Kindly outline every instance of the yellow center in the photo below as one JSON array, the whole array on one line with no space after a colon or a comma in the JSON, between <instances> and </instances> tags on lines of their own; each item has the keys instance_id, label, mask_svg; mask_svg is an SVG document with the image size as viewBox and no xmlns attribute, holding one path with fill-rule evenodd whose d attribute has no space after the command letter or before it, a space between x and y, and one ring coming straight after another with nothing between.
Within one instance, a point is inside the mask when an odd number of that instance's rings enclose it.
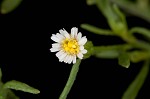
<instances>
[{"instance_id":1,"label":"yellow center","mask_svg":"<svg viewBox=\"0 0 150 99\"><path fill-rule=\"evenodd\" d=\"M71 55L79 53L79 47L78 42L74 39L66 39L62 42L62 46L63 50L69 54L71 54Z\"/></svg>"}]
</instances>

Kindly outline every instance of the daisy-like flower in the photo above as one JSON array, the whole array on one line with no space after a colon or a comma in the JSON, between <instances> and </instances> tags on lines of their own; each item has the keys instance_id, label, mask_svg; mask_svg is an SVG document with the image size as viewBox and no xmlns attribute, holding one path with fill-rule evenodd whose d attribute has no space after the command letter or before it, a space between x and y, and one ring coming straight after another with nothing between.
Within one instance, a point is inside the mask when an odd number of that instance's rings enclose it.
<instances>
[{"instance_id":1,"label":"daisy-like flower","mask_svg":"<svg viewBox=\"0 0 150 99\"><path fill-rule=\"evenodd\" d=\"M52 52L57 52L56 55L58 58L60 62L64 62L70 64L73 62L73 64L76 63L76 58L78 57L79 59L83 59L83 54L86 54L87 52L86 48L85 50L84 47L84 46L87 41L87 40L86 36L82 37L82 33L80 31L78 34L78 28L74 27L71 29L71 33L70 34L64 29L59 30L60 33L52 34L51 39L57 43L52 44L52 48L49 50Z\"/></svg>"}]
</instances>

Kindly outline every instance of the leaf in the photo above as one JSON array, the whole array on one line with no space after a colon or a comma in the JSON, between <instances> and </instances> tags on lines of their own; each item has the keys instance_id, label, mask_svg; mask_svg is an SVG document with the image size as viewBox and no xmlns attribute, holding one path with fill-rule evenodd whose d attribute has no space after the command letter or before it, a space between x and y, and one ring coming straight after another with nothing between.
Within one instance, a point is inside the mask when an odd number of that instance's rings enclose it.
<instances>
[{"instance_id":1,"label":"leaf","mask_svg":"<svg viewBox=\"0 0 150 99\"><path fill-rule=\"evenodd\" d=\"M8 89L8 90L7 98L10 99L18 99L20 98L16 96L12 91L13 90Z\"/></svg>"},{"instance_id":2,"label":"leaf","mask_svg":"<svg viewBox=\"0 0 150 99\"><path fill-rule=\"evenodd\" d=\"M137 33L141 34L150 39L150 30L149 30L145 28L139 27L135 27L129 30L131 31L128 32L132 33L130 34Z\"/></svg>"},{"instance_id":3,"label":"leaf","mask_svg":"<svg viewBox=\"0 0 150 99\"><path fill-rule=\"evenodd\" d=\"M6 99L6 98L0 95L0 99Z\"/></svg>"},{"instance_id":4,"label":"leaf","mask_svg":"<svg viewBox=\"0 0 150 99\"><path fill-rule=\"evenodd\" d=\"M124 44L122 45L116 45L102 46L95 46L94 49L94 53L93 53L96 57L101 58L117 58L118 57L120 53L118 52L123 51L125 51L133 48L132 47L132 46L128 44Z\"/></svg>"},{"instance_id":5,"label":"leaf","mask_svg":"<svg viewBox=\"0 0 150 99\"><path fill-rule=\"evenodd\" d=\"M94 5L96 2L96 0L86 0L87 5Z\"/></svg>"},{"instance_id":6,"label":"leaf","mask_svg":"<svg viewBox=\"0 0 150 99\"><path fill-rule=\"evenodd\" d=\"M129 52L130 58L131 61L135 63L142 61L150 57L150 52L146 51L131 51L133 52Z\"/></svg>"},{"instance_id":7,"label":"leaf","mask_svg":"<svg viewBox=\"0 0 150 99\"><path fill-rule=\"evenodd\" d=\"M122 99L136 99L136 97L140 89L144 83L145 80L148 74L149 68L149 59L148 62L147 60L141 69L139 73L136 77L135 79L129 86L125 92L122 97Z\"/></svg>"},{"instance_id":8,"label":"leaf","mask_svg":"<svg viewBox=\"0 0 150 99\"><path fill-rule=\"evenodd\" d=\"M128 30L127 28L126 21L124 17L125 17L121 12L117 6L113 6L111 2L109 1L111 0L95 0L97 1L96 3L98 8L107 19L108 23L110 27L116 35L121 36L121 37L126 36L127 30Z\"/></svg>"},{"instance_id":9,"label":"leaf","mask_svg":"<svg viewBox=\"0 0 150 99\"><path fill-rule=\"evenodd\" d=\"M40 91L32 87L31 87L28 85L24 83L17 81L14 80L10 81L4 84L4 88L15 89L13 90L18 90L31 93L36 94L40 93Z\"/></svg>"},{"instance_id":10,"label":"leaf","mask_svg":"<svg viewBox=\"0 0 150 99\"><path fill-rule=\"evenodd\" d=\"M2 71L0 67L0 82L2 78Z\"/></svg>"},{"instance_id":11,"label":"leaf","mask_svg":"<svg viewBox=\"0 0 150 99\"><path fill-rule=\"evenodd\" d=\"M101 35L111 35L111 36L115 35L112 31L108 30L101 29L92 25L88 24L81 24L81 28L82 28L93 33Z\"/></svg>"},{"instance_id":12,"label":"leaf","mask_svg":"<svg viewBox=\"0 0 150 99\"><path fill-rule=\"evenodd\" d=\"M119 55L118 60L118 64L126 68L129 68L130 64L130 59L128 53L124 52L121 52Z\"/></svg>"},{"instance_id":13,"label":"leaf","mask_svg":"<svg viewBox=\"0 0 150 99\"><path fill-rule=\"evenodd\" d=\"M20 4L22 0L3 0L1 3L1 12L2 14L6 14L12 11L17 8Z\"/></svg>"},{"instance_id":14,"label":"leaf","mask_svg":"<svg viewBox=\"0 0 150 99\"><path fill-rule=\"evenodd\" d=\"M87 41L87 42L84 47L86 47L84 48L88 51L87 52L84 56L83 58L85 59L90 57L93 53L93 45L92 41Z\"/></svg>"},{"instance_id":15,"label":"leaf","mask_svg":"<svg viewBox=\"0 0 150 99\"><path fill-rule=\"evenodd\" d=\"M94 55L97 57L100 58L106 58L113 59L118 57L119 53L118 51L114 50L111 50L107 51L103 51Z\"/></svg>"}]
</instances>

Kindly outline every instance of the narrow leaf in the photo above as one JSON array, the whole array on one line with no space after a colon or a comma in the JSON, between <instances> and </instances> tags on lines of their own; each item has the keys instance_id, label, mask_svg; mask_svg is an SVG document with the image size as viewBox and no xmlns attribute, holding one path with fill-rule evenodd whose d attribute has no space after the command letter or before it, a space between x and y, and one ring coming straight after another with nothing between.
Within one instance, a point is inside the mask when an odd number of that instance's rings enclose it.
<instances>
[{"instance_id":1,"label":"narrow leaf","mask_svg":"<svg viewBox=\"0 0 150 99\"><path fill-rule=\"evenodd\" d=\"M16 96L12 91L13 90L8 89L7 99L18 99L20 98Z\"/></svg>"},{"instance_id":2,"label":"narrow leaf","mask_svg":"<svg viewBox=\"0 0 150 99\"><path fill-rule=\"evenodd\" d=\"M0 67L0 82L2 78L2 71Z\"/></svg>"},{"instance_id":3,"label":"narrow leaf","mask_svg":"<svg viewBox=\"0 0 150 99\"><path fill-rule=\"evenodd\" d=\"M96 3L98 8L107 19L108 23L110 27L114 33L115 34L119 36L121 36L125 35L127 30L127 26L125 21L127 21L122 17L124 17L123 14L122 14L117 6L113 6L111 2L109 1L111 0L95 0L97 1Z\"/></svg>"},{"instance_id":4,"label":"narrow leaf","mask_svg":"<svg viewBox=\"0 0 150 99\"><path fill-rule=\"evenodd\" d=\"M94 5L96 2L96 0L86 0L87 5Z\"/></svg>"},{"instance_id":5,"label":"narrow leaf","mask_svg":"<svg viewBox=\"0 0 150 99\"><path fill-rule=\"evenodd\" d=\"M130 58L131 61L135 63L142 61L150 57L150 52L146 51L131 51L133 52L129 52Z\"/></svg>"},{"instance_id":6,"label":"narrow leaf","mask_svg":"<svg viewBox=\"0 0 150 99\"><path fill-rule=\"evenodd\" d=\"M139 27L135 27L133 28L129 31L131 34L136 33L138 33L145 36L146 37L150 39L150 30L149 30L145 28Z\"/></svg>"},{"instance_id":7,"label":"narrow leaf","mask_svg":"<svg viewBox=\"0 0 150 99\"><path fill-rule=\"evenodd\" d=\"M22 0L3 0L1 3L1 12L2 14L6 14L12 11L18 7Z\"/></svg>"},{"instance_id":8,"label":"narrow leaf","mask_svg":"<svg viewBox=\"0 0 150 99\"><path fill-rule=\"evenodd\" d=\"M101 35L111 35L111 36L115 35L112 31L108 30L101 29L92 25L88 24L81 24L81 28L82 28L93 33Z\"/></svg>"},{"instance_id":9,"label":"narrow leaf","mask_svg":"<svg viewBox=\"0 0 150 99\"><path fill-rule=\"evenodd\" d=\"M149 68L149 63L147 60L141 69L139 73L136 77L135 79L130 85L125 92L122 97L122 99L136 99L136 97L140 89L144 83L145 80L148 74Z\"/></svg>"},{"instance_id":10,"label":"narrow leaf","mask_svg":"<svg viewBox=\"0 0 150 99\"><path fill-rule=\"evenodd\" d=\"M133 48L132 47L132 46L128 44L124 44L122 45L116 45L102 46L95 46L94 49L94 55L99 58L117 58L118 57L120 53L118 52L123 51L125 51Z\"/></svg>"},{"instance_id":11,"label":"narrow leaf","mask_svg":"<svg viewBox=\"0 0 150 99\"><path fill-rule=\"evenodd\" d=\"M4 88L15 89L13 90L18 90L31 93L36 94L40 93L40 91L32 87L31 87L28 85L24 83L17 81L14 80L10 81L4 84Z\"/></svg>"},{"instance_id":12,"label":"narrow leaf","mask_svg":"<svg viewBox=\"0 0 150 99\"><path fill-rule=\"evenodd\" d=\"M113 59L118 57L119 56L119 52L115 50L108 50L110 51L106 50L108 51L102 51L94 55L98 58L102 58Z\"/></svg>"},{"instance_id":13,"label":"narrow leaf","mask_svg":"<svg viewBox=\"0 0 150 99\"><path fill-rule=\"evenodd\" d=\"M130 65L130 59L128 53L124 52L120 53L119 56L118 61L119 65L120 65L126 68L128 68Z\"/></svg>"}]
</instances>

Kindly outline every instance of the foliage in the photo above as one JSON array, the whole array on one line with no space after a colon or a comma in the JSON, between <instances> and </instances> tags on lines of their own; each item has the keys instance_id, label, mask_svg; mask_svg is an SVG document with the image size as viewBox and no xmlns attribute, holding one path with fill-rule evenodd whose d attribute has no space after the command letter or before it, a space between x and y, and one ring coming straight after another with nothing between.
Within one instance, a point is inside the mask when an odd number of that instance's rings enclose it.
<instances>
[{"instance_id":1,"label":"foliage","mask_svg":"<svg viewBox=\"0 0 150 99\"><path fill-rule=\"evenodd\" d=\"M119 37L127 43L123 44L114 45L100 46L93 46L92 41L88 41L88 42L85 46L85 47L88 51L88 52L84 57L84 59L89 58L91 55L97 57L97 58L114 59L114 58L118 59L118 64L123 67L128 68L130 67L130 62L134 63L138 63L139 62L144 61L144 63L138 75L123 94L122 99L135 99L146 78L149 71L150 59L150 42L146 41L150 39L150 30L147 29L143 27L134 27L130 29L128 27L128 22L126 21L126 17L124 12L130 13L132 15L143 19L148 22L150 22L150 5L149 0L133 0L135 1L129 0L85 0L87 1L87 5L91 6L95 6L99 9L100 13L102 13L107 20L107 22L110 28L110 30L103 29L87 23L81 24L81 28L82 28L92 33L100 35L112 36L112 37L116 36ZM40 91L24 83L15 80L9 81L5 83L2 82L2 72L0 68L0 99L20 99L13 93L12 89L14 90L18 90L31 93L36 94L40 93ZM62 93L59 98L60 99L66 99L69 92L74 82L78 72L80 63L81 63L81 60L77 60L77 63L72 66L72 69L66 85ZM3 0L1 3L1 11L0 9L1 14L5 14L9 13L17 8L22 1L23 0ZM146 40L140 40L134 36L135 33L137 33L144 36ZM119 10L121 9L122 11Z\"/></svg>"}]
</instances>

